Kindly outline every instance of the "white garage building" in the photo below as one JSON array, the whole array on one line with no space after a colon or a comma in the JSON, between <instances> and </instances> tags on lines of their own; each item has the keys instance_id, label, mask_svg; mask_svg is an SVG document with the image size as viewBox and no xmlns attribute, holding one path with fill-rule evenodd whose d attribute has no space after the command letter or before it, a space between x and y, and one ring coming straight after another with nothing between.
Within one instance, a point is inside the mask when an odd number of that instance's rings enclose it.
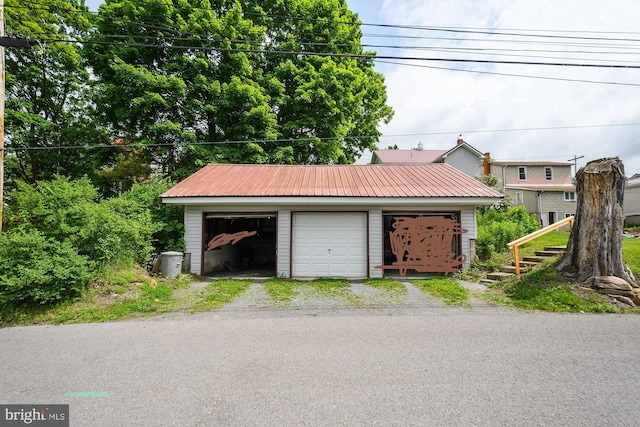
<instances>
[{"instance_id":1,"label":"white garage building","mask_svg":"<svg viewBox=\"0 0 640 427\"><path fill-rule=\"evenodd\" d=\"M210 164L161 195L164 203L185 205L185 244L191 260L190 272L210 276L256 271L268 276L300 278L328 277L361 278L397 274L392 265L397 256L389 237L398 218L445 218L467 232L446 238L453 257L462 260L460 267L468 268L472 259L476 229L475 206L496 203L503 195L446 164L400 165L331 165L319 166Z\"/></svg>"}]
</instances>

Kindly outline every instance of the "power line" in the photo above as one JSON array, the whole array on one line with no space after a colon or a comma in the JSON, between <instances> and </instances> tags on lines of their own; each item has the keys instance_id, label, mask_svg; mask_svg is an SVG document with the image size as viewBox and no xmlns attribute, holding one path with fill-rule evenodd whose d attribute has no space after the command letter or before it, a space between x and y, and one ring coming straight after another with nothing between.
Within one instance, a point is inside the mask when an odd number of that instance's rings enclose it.
<instances>
[{"instance_id":1,"label":"power line","mask_svg":"<svg viewBox=\"0 0 640 427\"><path fill-rule=\"evenodd\" d=\"M315 18L297 15L285 15L269 14L244 11L242 15L269 18L277 18L285 22L300 21L317 22L325 24L333 24L396 29L406 29L430 32L441 32L457 34L480 34L494 36L527 37L534 38L603 41L629 42L640 43L640 38L630 38L563 35L562 34L603 34L633 35L638 36L640 32L622 31L567 30L520 29L508 28L457 27L439 26L426 26L378 23L370 23L359 21L334 20L321 17ZM32 5L31 7L19 5L5 5L6 8L34 9L34 5L43 6L38 10L53 11L48 4L26 0L22 1ZM191 10L204 10L217 12L216 8L205 8L191 6ZM76 11L80 14L86 13L100 16L100 12L88 11ZM165 15L155 15L151 14L146 17L162 17ZM412 38L415 36L398 36L401 37ZM392 37L392 35L383 35L387 37ZM456 40L469 40L465 38ZM168 26L163 28L170 29Z\"/></svg>"},{"instance_id":2,"label":"power line","mask_svg":"<svg viewBox=\"0 0 640 427\"><path fill-rule=\"evenodd\" d=\"M276 55L295 55L343 58L369 60L376 59L384 59L418 61L441 62L469 63L482 64L524 65L533 66L549 66L593 68L632 69L640 69L640 65L610 64L579 63L565 62L548 62L514 61L479 59L445 58L403 56L368 54L351 54L297 50L276 50L229 48L201 46L171 45L160 45L144 43L120 43L115 46L154 48L158 49L195 50L224 52L241 53L271 54ZM54 42L67 43L94 44L105 45L115 45L111 42L71 40L57 39L58 40L38 41L42 43L50 43Z\"/></svg>"},{"instance_id":3,"label":"power line","mask_svg":"<svg viewBox=\"0 0 640 427\"><path fill-rule=\"evenodd\" d=\"M496 72L454 68L405 63L392 61L376 61L379 63L386 63L396 65L423 68L434 69L480 74L527 78L543 80L573 82L577 83L600 84L623 86L640 87L640 83L630 83L607 81L603 81L580 79L573 79L557 77L540 76L508 73L504 73Z\"/></svg>"},{"instance_id":4,"label":"power line","mask_svg":"<svg viewBox=\"0 0 640 427\"><path fill-rule=\"evenodd\" d=\"M517 132L532 131L557 130L580 129L611 127L640 126L640 123L622 123L618 124L581 125L569 126L560 126L517 128L476 130L427 132L423 133L378 135L369 135L338 137L311 137L295 138L236 140L214 141L199 141L175 144L176 143L154 143L146 144L140 143L87 145L65 146L16 147L7 146L7 151L17 152L22 151L63 150L70 150L82 149L86 150L124 148L172 147L179 147L213 145L244 144L250 143L257 144L263 144L287 142L295 142L341 140L368 139L383 138L445 135L459 134Z\"/></svg>"}]
</instances>

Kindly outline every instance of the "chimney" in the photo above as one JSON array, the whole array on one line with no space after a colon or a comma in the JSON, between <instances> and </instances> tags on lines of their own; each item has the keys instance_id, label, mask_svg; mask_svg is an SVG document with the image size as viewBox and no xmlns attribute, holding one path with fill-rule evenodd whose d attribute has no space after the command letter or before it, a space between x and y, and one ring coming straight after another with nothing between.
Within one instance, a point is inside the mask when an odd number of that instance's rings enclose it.
<instances>
[{"instance_id":1,"label":"chimney","mask_svg":"<svg viewBox=\"0 0 640 427\"><path fill-rule=\"evenodd\" d=\"M424 150L423 149L423 143L420 141L417 146L417 149L420 151Z\"/></svg>"},{"instance_id":2,"label":"chimney","mask_svg":"<svg viewBox=\"0 0 640 427\"><path fill-rule=\"evenodd\" d=\"M490 175L490 153L488 152L484 154L483 164L484 168L484 175L486 176Z\"/></svg>"}]
</instances>

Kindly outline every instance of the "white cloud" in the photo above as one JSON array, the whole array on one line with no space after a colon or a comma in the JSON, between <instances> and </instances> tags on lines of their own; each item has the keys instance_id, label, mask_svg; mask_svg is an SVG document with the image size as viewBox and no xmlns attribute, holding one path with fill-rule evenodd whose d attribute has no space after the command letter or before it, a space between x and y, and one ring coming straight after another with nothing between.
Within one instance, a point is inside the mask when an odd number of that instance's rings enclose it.
<instances>
[{"instance_id":1,"label":"white cloud","mask_svg":"<svg viewBox=\"0 0 640 427\"><path fill-rule=\"evenodd\" d=\"M464 133L464 139L480 151L490 152L495 159L519 159L565 161L576 155L585 157L577 162L579 166L601 157L620 156L629 176L640 171L640 126L616 126L545 130L523 130L534 128L586 126L640 123L640 86L609 85L503 76L407 66L385 66L384 70L390 103L397 113L391 123L381 128L383 135L379 147L397 144L402 148L412 148L421 140L426 148L450 149L459 133ZM397 29L398 34L467 39L457 40L365 38L365 42L380 44L404 43L409 46L429 46L516 49L513 53L524 57L492 56L493 59L538 62L568 62L574 58L583 63L634 61L628 64L640 65L640 33L630 34L637 30L637 18L640 14L640 4L635 0L611 0L607 2L588 0L535 1L527 0L389 0L381 2L350 0L349 5L366 22L406 25L487 29L491 28L513 32L519 29L538 33L544 30L560 30L566 32L546 34L578 37L574 39L538 38L536 43L496 43L493 35L429 32L407 29ZM625 69L538 66L412 61L415 65L453 68L564 79L604 81L640 84L640 70ZM487 59L489 54L451 53L410 49L401 51L376 48L379 54L400 56L449 57ZM626 38L636 40L628 43L589 40L584 37ZM526 49L556 51L572 49L583 53L525 52ZM469 132L505 129L524 129L511 132ZM610 45L605 49L595 49L594 43ZM376 32L375 28L363 27L364 34ZM505 40L530 40L506 35ZM586 53L597 51L607 52L602 54Z\"/></svg>"}]
</instances>

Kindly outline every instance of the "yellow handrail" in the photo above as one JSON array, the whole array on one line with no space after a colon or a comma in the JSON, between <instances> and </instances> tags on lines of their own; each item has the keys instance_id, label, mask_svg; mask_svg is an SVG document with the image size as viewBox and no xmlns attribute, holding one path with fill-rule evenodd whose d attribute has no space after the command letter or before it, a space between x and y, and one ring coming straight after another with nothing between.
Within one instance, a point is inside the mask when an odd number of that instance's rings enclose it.
<instances>
[{"instance_id":1,"label":"yellow handrail","mask_svg":"<svg viewBox=\"0 0 640 427\"><path fill-rule=\"evenodd\" d=\"M520 266L518 248L521 245L535 239L536 238L562 227L568 224L571 230L573 226L576 217L572 215L562 220L547 226L541 229L508 243L508 248L514 250L515 268L516 275L520 275Z\"/></svg>"}]
</instances>

